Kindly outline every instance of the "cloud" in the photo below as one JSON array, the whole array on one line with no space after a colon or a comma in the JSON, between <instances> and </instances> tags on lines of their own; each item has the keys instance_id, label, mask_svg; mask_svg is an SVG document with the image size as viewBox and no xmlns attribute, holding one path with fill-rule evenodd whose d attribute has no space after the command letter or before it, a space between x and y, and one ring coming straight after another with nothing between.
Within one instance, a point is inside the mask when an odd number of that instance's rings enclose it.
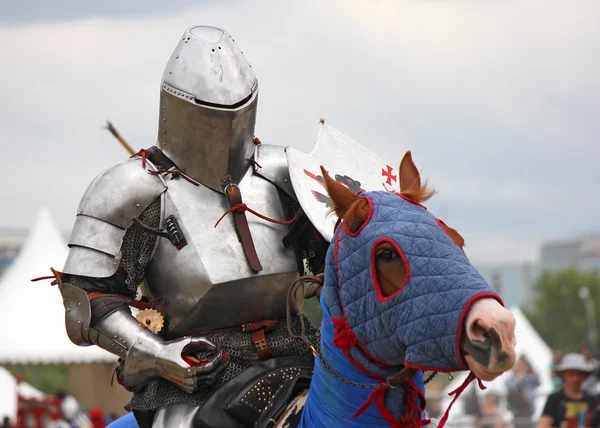
<instances>
[{"instance_id":1,"label":"cloud","mask_svg":"<svg viewBox=\"0 0 600 428\"><path fill-rule=\"evenodd\" d=\"M64 15L0 26L3 78L0 84L0 138L4 158L5 194L11 208L0 211L0 225L28 226L41 205L48 205L63 229L72 226L77 204L87 185L101 170L128 157L126 153L102 127L109 118L136 149L152 145L156 139L159 83L166 63L185 27L204 22L226 28L237 40L261 82L257 132L263 142L291 145L308 152L316 139L317 124L320 117L395 165L410 148L420 170L440 192L430 206L467 237L471 258L511 259L530 258L538 242L600 229L600 200L593 195L600 180L597 114L600 107L600 59L595 54L600 48L600 33L594 20L600 5L591 1L551 5L537 0L496 2L379 1L369 2L333 0L328 2L212 2L175 12L153 9L154 2L141 12L117 10L105 14L78 3L78 13L56 6Z\"/></svg>"},{"instance_id":2,"label":"cloud","mask_svg":"<svg viewBox=\"0 0 600 428\"><path fill-rule=\"evenodd\" d=\"M197 6L197 1L191 0L179 0L175 9L172 3L159 0L130 0L125 2L118 0L105 0L101 2L82 2L75 0L56 0L49 2L43 0L31 1L26 3L18 0L3 0L3 12L0 16L0 23L9 26L16 26L33 23L45 23L75 21L99 17L112 19L119 18L131 18L166 17L182 13ZM222 4L232 5L238 1L219 0ZM208 4L210 0L203 1Z\"/></svg>"}]
</instances>

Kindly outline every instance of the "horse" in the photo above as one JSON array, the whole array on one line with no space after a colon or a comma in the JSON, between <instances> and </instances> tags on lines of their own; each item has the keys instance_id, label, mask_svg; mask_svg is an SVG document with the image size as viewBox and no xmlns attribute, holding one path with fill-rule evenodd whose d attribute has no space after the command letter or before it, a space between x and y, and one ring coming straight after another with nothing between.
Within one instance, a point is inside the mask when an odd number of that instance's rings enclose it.
<instances>
[{"instance_id":1,"label":"horse","mask_svg":"<svg viewBox=\"0 0 600 428\"><path fill-rule=\"evenodd\" d=\"M471 264L464 252L464 240L458 232L430 213L423 204L435 194L421 178L410 151L404 155L399 168L400 192L378 191L354 191L330 177L325 168L321 166L326 188L338 219L332 241L327 253L323 284L317 293L323 313L311 386L296 398L275 426L280 427L420 427L430 423L425 416L425 371L442 372L471 371L465 383L454 392L454 401L471 381L491 381L512 368L515 363L515 317L505 307L500 297ZM443 426L447 420L451 404L437 426Z\"/></svg>"}]
</instances>

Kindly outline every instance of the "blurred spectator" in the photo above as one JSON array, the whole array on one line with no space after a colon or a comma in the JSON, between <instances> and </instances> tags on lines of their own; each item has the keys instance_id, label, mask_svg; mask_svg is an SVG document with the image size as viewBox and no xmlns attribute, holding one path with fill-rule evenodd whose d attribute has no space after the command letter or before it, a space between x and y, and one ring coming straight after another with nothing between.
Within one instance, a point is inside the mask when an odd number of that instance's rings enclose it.
<instances>
[{"instance_id":1,"label":"blurred spectator","mask_svg":"<svg viewBox=\"0 0 600 428\"><path fill-rule=\"evenodd\" d=\"M93 426L93 428L104 428L107 426L107 422L104 413L101 409L97 408L94 408L89 410L88 415L89 419L90 419Z\"/></svg>"},{"instance_id":2,"label":"blurred spectator","mask_svg":"<svg viewBox=\"0 0 600 428\"><path fill-rule=\"evenodd\" d=\"M580 349L580 353L585 357L587 362L592 366L593 370L592 374L587 378L582 385L582 390L591 395L596 396L600 394L600 362L592 356L587 346L582 346Z\"/></svg>"},{"instance_id":3,"label":"blurred spectator","mask_svg":"<svg viewBox=\"0 0 600 428\"><path fill-rule=\"evenodd\" d=\"M560 362L561 358L562 358L562 354L559 349L558 351L556 348L553 352L553 359L551 363L550 368L552 378L553 388L555 391L559 389L562 385L561 384L561 380L560 376L556 373L555 368Z\"/></svg>"},{"instance_id":4,"label":"blurred spectator","mask_svg":"<svg viewBox=\"0 0 600 428\"><path fill-rule=\"evenodd\" d=\"M585 357L586 361L591 362L597 362L594 357L591 353L589 347L586 345L580 347L579 352L580 353Z\"/></svg>"},{"instance_id":5,"label":"blurred spectator","mask_svg":"<svg viewBox=\"0 0 600 428\"><path fill-rule=\"evenodd\" d=\"M564 356L560 364L556 366L556 371L561 377L563 384L561 389L549 395L537 428L564 427L569 428L598 427L598 425L591 425L592 417L596 407L596 401L594 397L587 394L581 388L583 381L589 376L593 369L590 363L588 363L583 355L578 353L571 353Z\"/></svg>"},{"instance_id":6,"label":"blurred spectator","mask_svg":"<svg viewBox=\"0 0 600 428\"><path fill-rule=\"evenodd\" d=\"M498 398L494 393L489 393L484 396L475 425L478 428L504 428L504 423L498 405Z\"/></svg>"},{"instance_id":7,"label":"blurred spectator","mask_svg":"<svg viewBox=\"0 0 600 428\"><path fill-rule=\"evenodd\" d=\"M2 428L11 428L10 420L8 416L4 416L3 419Z\"/></svg>"},{"instance_id":8,"label":"blurred spectator","mask_svg":"<svg viewBox=\"0 0 600 428\"><path fill-rule=\"evenodd\" d=\"M464 411L466 415L470 415L472 416L479 417L481 413L480 408L479 398L477 395L476 388L472 386L467 390L465 395L464 406Z\"/></svg>"},{"instance_id":9,"label":"blurred spectator","mask_svg":"<svg viewBox=\"0 0 600 428\"><path fill-rule=\"evenodd\" d=\"M441 398L443 394L443 384L435 379L427 384L427 388L426 392L427 396L426 409L428 416L428 418L437 418L442 416L443 412L441 408Z\"/></svg>"},{"instance_id":10,"label":"blurred spectator","mask_svg":"<svg viewBox=\"0 0 600 428\"><path fill-rule=\"evenodd\" d=\"M512 371L511 377L507 379L506 384L508 390L507 401L508 408L513 414L515 428L526 428L532 426L531 418L535 409L535 391L540 384L538 374L534 371L524 355L521 355Z\"/></svg>"},{"instance_id":11,"label":"blurred spectator","mask_svg":"<svg viewBox=\"0 0 600 428\"><path fill-rule=\"evenodd\" d=\"M61 400L60 408L61 410L61 419L57 421L53 421L49 426L49 428L94 428L88 417L81 411L78 401L71 395L60 392L55 395Z\"/></svg>"},{"instance_id":12,"label":"blurred spectator","mask_svg":"<svg viewBox=\"0 0 600 428\"><path fill-rule=\"evenodd\" d=\"M595 411L592 412L592 416L590 426L593 427L600 427L600 395L596 396L596 407Z\"/></svg>"}]
</instances>

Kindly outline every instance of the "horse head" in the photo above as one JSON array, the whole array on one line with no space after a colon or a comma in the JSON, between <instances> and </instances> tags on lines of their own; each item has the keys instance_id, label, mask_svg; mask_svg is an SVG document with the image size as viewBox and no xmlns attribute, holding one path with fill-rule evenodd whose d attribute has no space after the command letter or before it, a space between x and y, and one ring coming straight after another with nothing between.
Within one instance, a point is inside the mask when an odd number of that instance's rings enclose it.
<instances>
[{"instance_id":1,"label":"horse head","mask_svg":"<svg viewBox=\"0 0 600 428\"><path fill-rule=\"evenodd\" d=\"M327 257L324 286L321 295L321 303L329 322L335 324L333 342L362 372L371 374L374 378L385 379L385 370L400 367L421 371L449 372L467 370L472 371L471 378L490 381L513 367L515 360L515 319L494 290L470 263L463 250L464 240L459 233L434 216L423 205L434 193L421 178L409 151L400 164L400 192L370 191L356 193L330 177L325 168L321 167L327 190L339 219Z\"/></svg>"}]
</instances>

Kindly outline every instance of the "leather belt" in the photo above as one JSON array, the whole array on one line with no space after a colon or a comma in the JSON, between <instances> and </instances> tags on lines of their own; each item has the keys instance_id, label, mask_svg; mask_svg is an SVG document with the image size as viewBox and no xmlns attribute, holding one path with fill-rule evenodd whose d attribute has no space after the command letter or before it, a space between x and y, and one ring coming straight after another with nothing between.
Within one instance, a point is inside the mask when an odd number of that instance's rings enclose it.
<instances>
[{"instance_id":1,"label":"leather belt","mask_svg":"<svg viewBox=\"0 0 600 428\"><path fill-rule=\"evenodd\" d=\"M251 267L255 272L259 272L263 269L256 251L248 224L245 212L241 211L233 211L232 213L237 233L247 259ZM225 192L231 209L232 208L243 203L239 186L231 184L226 187Z\"/></svg>"},{"instance_id":2,"label":"leather belt","mask_svg":"<svg viewBox=\"0 0 600 428\"><path fill-rule=\"evenodd\" d=\"M251 332L251 337L257 351L258 356L262 360L269 360L272 356L272 351L266 339L265 331L269 330L275 327L276 323L271 320L261 320L238 326L230 327L202 332L194 334L194 336L198 336L234 330L240 330L244 332Z\"/></svg>"}]
</instances>

